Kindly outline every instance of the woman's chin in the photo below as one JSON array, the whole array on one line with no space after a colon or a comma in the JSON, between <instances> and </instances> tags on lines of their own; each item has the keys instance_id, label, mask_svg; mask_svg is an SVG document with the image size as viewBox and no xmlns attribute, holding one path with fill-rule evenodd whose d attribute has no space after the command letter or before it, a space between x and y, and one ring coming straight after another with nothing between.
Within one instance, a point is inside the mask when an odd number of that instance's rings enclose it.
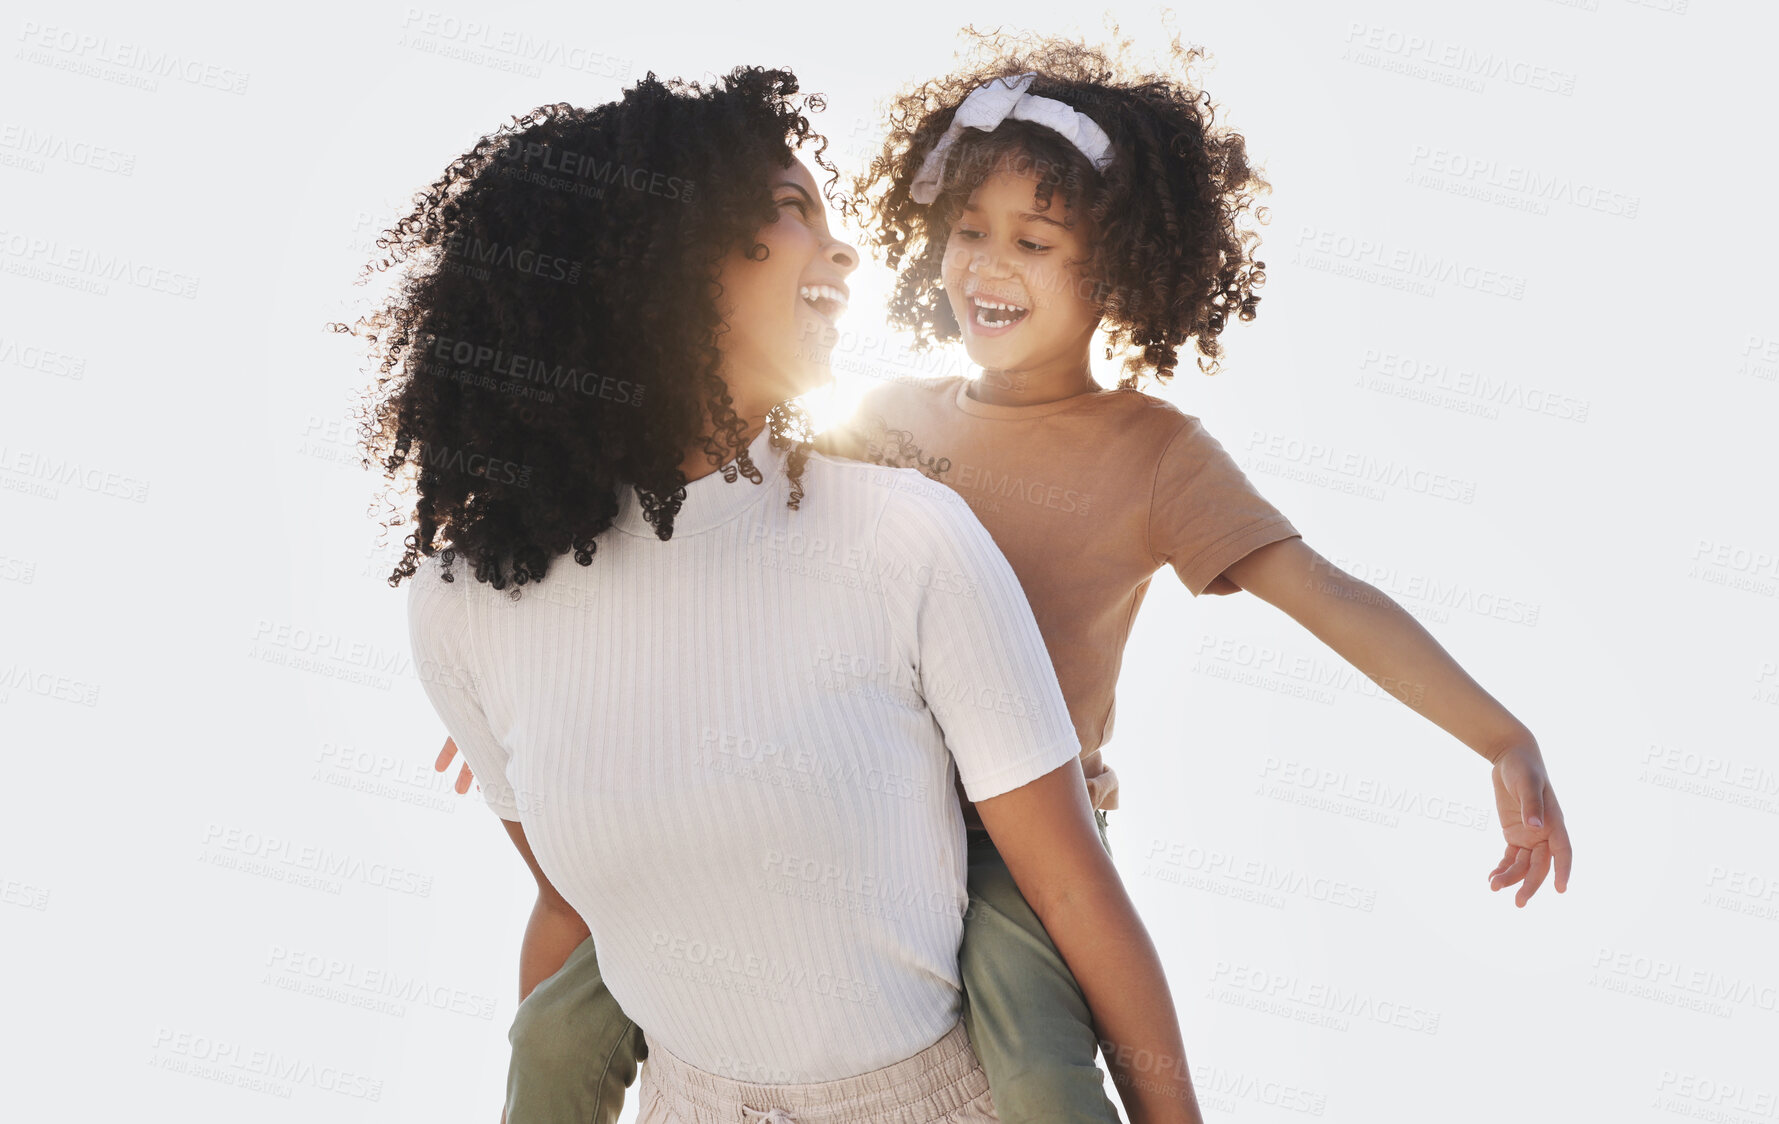
<instances>
[{"instance_id":1,"label":"woman's chin","mask_svg":"<svg viewBox=\"0 0 1779 1124\"><path fill-rule=\"evenodd\" d=\"M799 397L826 389L834 385L835 379L831 366L820 361L808 363L792 377L791 397Z\"/></svg>"}]
</instances>

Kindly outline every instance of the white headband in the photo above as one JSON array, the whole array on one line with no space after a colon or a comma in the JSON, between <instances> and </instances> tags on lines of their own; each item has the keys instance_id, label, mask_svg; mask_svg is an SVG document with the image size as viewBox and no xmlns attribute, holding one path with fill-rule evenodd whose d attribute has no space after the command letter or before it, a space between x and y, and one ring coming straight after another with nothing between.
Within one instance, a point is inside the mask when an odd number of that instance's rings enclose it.
<instances>
[{"instance_id":1,"label":"white headband","mask_svg":"<svg viewBox=\"0 0 1779 1124\"><path fill-rule=\"evenodd\" d=\"M1003 78L990 81L972 91L959 106L946 132L925 158L910 188L912 201L924 205L932 203L938 195L946 157L965 127L991 132L1006 118L1030 121L1060 134L1102 171L1112 160L1110 138L1091 118L1060 101L1026 93L1037 74L1029 72L1011 80Z\"/></svg>"}]
</instances>

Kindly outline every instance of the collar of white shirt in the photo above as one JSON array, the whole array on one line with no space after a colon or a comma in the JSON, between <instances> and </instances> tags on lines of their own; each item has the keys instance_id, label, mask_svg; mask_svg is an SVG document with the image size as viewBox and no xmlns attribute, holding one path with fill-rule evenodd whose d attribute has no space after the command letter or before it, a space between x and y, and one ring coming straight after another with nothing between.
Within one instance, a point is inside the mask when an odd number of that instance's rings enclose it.
<instances>
[{"instance_id":1,"label":"collar of white shirt","mask_svg":"<svg viewBox=\"0 0 1779 1124\"><path fill-rule=\"evenodd\" d=\"M784 474L784 453L770 445L770 425L765 425L748 446L748 456L763 476L759 485L738 472L733 483L726 480L721 468L689 482L685 487L686 497L673 522L673 538L695 534L723 525L750 508L767 495L779 492L777 483ZM655 529L644 516L634 486L620 487L619 510L612 524L618 529L634 536L658 539Z\"/></svg>"}]
</instances>

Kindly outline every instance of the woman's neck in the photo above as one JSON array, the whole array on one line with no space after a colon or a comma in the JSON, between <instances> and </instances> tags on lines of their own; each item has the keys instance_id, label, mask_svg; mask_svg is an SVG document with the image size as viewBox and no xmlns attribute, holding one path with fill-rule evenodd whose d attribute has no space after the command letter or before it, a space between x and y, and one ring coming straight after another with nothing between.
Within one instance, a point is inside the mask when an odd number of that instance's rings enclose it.
<instances>
[{"instance_id":1,"label":"woman's neck","mask_svg":"<svg viewBox=\"0 0 1779 1124\"><path fill-rule=\"evenodd\" d=\"M708 437L714 432L707 421L707 426L700 440L685 452L680 468L688 483L717 471L720 466L712 463L704 447L702 437ZM743 447L749 446L766 425L766 415L763 411L757 415L738 409L737 413L744 427L738 442ZM725 458L725 463L735 458L732 454Z\"/></svg>"}]
</instances>

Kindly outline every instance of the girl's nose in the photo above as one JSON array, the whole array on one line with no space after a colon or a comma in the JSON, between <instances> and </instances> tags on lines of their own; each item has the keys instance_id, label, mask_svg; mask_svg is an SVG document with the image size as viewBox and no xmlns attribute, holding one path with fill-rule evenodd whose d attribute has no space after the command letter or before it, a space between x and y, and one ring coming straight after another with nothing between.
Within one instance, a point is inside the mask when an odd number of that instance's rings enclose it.
<instances>
[{"instance_id":1,"label":"girl's nose","mask_svg":"<svg viewBox=\"0 0 1779 1124\"><path fill-rule=\"evenodd\" d=\"M979 251L972 254L968 266L969 272L979 274L992 274L1003 273L999 259L985 252Z\"/></svg>"}]
</instances>

